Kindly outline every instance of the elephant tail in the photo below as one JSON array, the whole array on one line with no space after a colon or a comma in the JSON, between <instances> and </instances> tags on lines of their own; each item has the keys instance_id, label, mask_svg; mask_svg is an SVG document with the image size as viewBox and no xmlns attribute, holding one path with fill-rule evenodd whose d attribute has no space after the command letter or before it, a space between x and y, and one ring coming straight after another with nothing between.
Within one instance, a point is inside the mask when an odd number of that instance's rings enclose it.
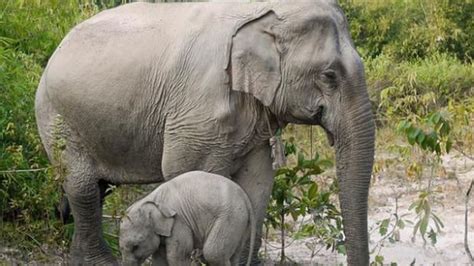
<instances>
[{"instance_id":1,"label":"elephant tail","mask_svg":"<svg viewBox=\"0 0 474 266\"><path fill-rule=\"evenodd\" d=\"M249 252L246 265L249 266L251 265L253 254L255 244L256 232L256 222L254 209L250 200L246 194L246 198L247 208L249 212L250 224L250 239Z\"/></svg>"}]
</instances>

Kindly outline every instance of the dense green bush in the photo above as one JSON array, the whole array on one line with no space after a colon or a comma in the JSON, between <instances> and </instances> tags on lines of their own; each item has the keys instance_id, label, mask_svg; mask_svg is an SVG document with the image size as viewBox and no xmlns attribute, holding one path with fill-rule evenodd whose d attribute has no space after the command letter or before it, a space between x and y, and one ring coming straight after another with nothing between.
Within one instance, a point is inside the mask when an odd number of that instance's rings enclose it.
<instances>
[{"instance_id":1,"label":"dense green bush","mask_svg":"<svg viewBox=\"0 0 474 266\"><path fill-rule=\"evenodd\" d=\"M452 55L465 62L470 62L474 55L474 24L472 17L474 10L474 3L469 0L389 0L385 1L371 0L341 0L340 2L348 18L353 39L356 45L363 56L373 58L384 53L392 56L397 61L418 59L423 58L439 53L446 53Z\"/></svg>"},{"instance_id":2,"label":"dense green bush","mask_svg":"<svg viewBox=\"0 0 474 266\"><path fill-rule=\"evenodd\" d=\"M9 1L0 1L0 238L3 246L11 243L20 249L32 250L39 247L39 243L64 243L64 229L56 218L55 209L60 199L60 183L56 181L54 170L50 167L38 135L34 114L34 95L43 69L49 57L63 37L72 26L94 12L93 5L79 5L77 1Z\"/></svg>"},{"instance_id":3,"label":"dense green bush","mask_svg":"<svg viewBox=\"0 0 474 266\"><path fill-rule=\"evenodd\" d=\"M404 117L410 114L425 115L433 111L441 106L446 106L448 100L460 101L474 96L474 65L471 63L464 64L457 59L446 54L435 54L422 60L410 61L406 61L395 63L392 56L381 55L373 59L367 59L365 63L368 87L370 96L373 103L373 107L377 109L376 114L380 120L386 120L394 116Z\"/></svg>"}]
</instances>

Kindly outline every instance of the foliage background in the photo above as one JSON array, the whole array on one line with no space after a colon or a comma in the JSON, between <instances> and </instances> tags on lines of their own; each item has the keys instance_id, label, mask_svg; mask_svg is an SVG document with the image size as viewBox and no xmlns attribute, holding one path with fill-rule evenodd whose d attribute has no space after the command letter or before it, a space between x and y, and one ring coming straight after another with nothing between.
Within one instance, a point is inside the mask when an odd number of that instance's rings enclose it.
<instances>
[{"instance_id":1,"label":"foliage background","mask_svg":"<svg viewBox=\"0 0 474 266\"><path fill-rule=\"evenodd\" d=\"M454 125L453 135L455 148L472 154L472 125L474 70L472 63L474 52L474 21L472 17L474 6L471 0L339 0L350 23L350 28L355 44L364 60L370 96L377 121L379 137L392 136L399 121L406 119L414 123L434 112L439 112ZM11 246L27 252L23 255L25 260L40 259L48 247L61 251L66 249L73 227L63 225L58 221L56 208L60 201L61 190L56 171L49 164L38 137L33 109L35 91L40 77L49 57L67 32L76 24L100 11L124 3L119 0L5 0L0 2L0 246ZM313 158L313 139L315 148L326 158L333 159L333 154L327 147L320 131L313 131L308 135L308 126L290 126L285 130L284 139L292 138L303 154ZM106 213L113 218L108 223L116 222L113 217L123 211L124 207L136 198L142 188L134 186L127 188L110 188L117 191L106 200ZM108 231L110 243L116 248L114 231ZM378 143L377 149L386 149L391 143ZM393 137L394 141L405 141L404 139ZM375 163L375 173L381 167ZM407 169L412 166L407 163Z\"/></svg>"}]
</instances>

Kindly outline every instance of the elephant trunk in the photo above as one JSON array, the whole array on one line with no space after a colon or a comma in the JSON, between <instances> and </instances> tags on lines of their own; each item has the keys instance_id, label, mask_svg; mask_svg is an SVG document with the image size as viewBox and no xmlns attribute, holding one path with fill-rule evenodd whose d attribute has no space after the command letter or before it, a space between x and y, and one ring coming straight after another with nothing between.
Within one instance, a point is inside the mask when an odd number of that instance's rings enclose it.
<instances>
[{"instance_id":1,"label":"elephant trunk","mask_svg":"<svg viewBox=\"0 0 474 266\"><path fill-rule=\"evenodd\" d=\"M122 263L123 266L137 266L141 264L136 260L134 259L125 259L127 260L123 260Z\"/></svg>"},{"instance_id":2,"label":"elephant trunk","mask_svg":"<svg viewBox=\"0 0 474 266\"><path fill-rule=\"evenodd\" d=\"M131 252L123 251L122 249L122 266L137 266L141 264L141 262L137 259L135 257Z\"/></svg>"},{"instance_id":3,"label":"elephant trunk","mask_svg":"<svg viewBox=\"0 0 474 266\"><path fill-rule=\"evenodd\" d=\"M348 99L343 99L343 103L345 112L342 116L336 129L335 139L337 175L340 191L339 196L343 220L344 230L346 241L347 260L349 265L369 265L368 230L367 223L368 195L374 155L375 125L368 96L364 86L362 86L365 93L354 98Z\"/></svg>"}]
</instances>

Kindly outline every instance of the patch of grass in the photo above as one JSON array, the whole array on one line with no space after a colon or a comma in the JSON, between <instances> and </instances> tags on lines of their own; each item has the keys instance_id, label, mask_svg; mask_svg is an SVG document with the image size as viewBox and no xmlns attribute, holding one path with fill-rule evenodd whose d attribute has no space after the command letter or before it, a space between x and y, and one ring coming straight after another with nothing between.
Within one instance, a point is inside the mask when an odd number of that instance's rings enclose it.
<instances>
[{"instance_id":1,"label":"patch of grass","mask_svg":"<svg viewBox=\"0 0 474 266\"><path fill-rule=\"evenodd\" d=\"M409 1L399 0L388 0L384 1L374 0L341 0L340 3L348 19L352 36L356 45L363 56L367 58L374 58L382 54L390 55L397 61L422 59L440 53L446 53L464 62L471 62L474 55L474 47L470 44L474 43L474 25L470 15L474 13L474 3L469 0L454 0L450 1L438 0L413 0Z\"/></svg>"},{"instance_id":2,"label":"patch of grass","mask_svg":"<svg viewBox=\"0 0 474 266\"><path fill-rule=\"evenodd\" d=\"M405 117L412 114L417 115L425 115L443 106L446 106L449 100L460 101L474 96L474 65L471 63L464 64L457 59L446 54L436 54L423 60L395 63L391 56L382 55L372 59L367 59L365 63L369 94L379 122L389 120L393 117Z\"/></svg>"}]
</instances>

